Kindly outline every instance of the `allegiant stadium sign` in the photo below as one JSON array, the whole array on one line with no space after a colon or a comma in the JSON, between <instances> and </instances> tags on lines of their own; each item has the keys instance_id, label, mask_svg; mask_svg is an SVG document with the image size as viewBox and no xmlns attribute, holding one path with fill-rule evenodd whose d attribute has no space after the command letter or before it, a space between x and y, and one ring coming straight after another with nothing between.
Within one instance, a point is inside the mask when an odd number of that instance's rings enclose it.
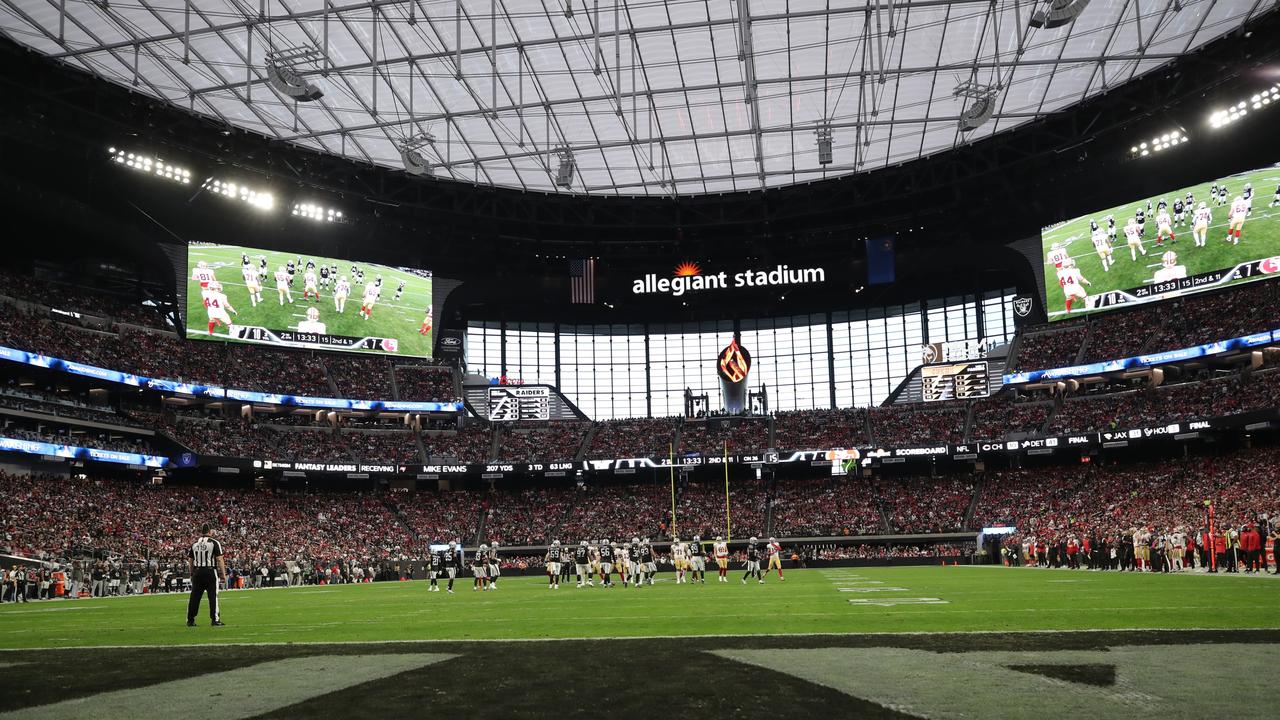
<instances>
[{"instance_id":1,"label":"allegiant stadium sign","mask_svg":"<svg viewBox=\"0 0 1280 720\"><path fill-rule=\"evenodd\" d=\"M825 269L820 267L806 268L795 268L782 264L768 270L747 270L731 274L724 272L703 275L702 268L695 263L686 262L676 267L674 277L660 277L653 272L633 281L633 294L639 295L652 294L668 294L678 297L690 292L752 287L772 287L821 283L825 282Z\"/></svg>"}]
</instances>

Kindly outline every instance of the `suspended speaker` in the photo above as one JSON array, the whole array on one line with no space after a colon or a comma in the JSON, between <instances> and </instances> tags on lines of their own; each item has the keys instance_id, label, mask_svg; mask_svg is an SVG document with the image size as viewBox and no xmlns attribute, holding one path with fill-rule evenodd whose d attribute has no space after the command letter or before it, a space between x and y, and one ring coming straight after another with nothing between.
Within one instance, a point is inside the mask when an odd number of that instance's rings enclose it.
<instances>
[{"instance_id":1,"label":"suspended speaker","mask_svg":"<svg viewBox=\"0 0 1280 720\"><path fill-rule=\"evenodd\" d=\"M268 63L266 68L269 83L279 92L300 102L310 102L323 97L324 93L316 86L308 82L298 73L291 68L287 66Z\"/></svg>"},{"instance_id":2,"label":"suspended speaker","mask_svg":"<svg viewBox=\"0 0 1280 720\"><path fill-rule=\"evenodd\" d=\"M960 115L959 126L960 132L968 132L976 129L986 123L992 116L995 109L997 96L994 92L985 95L973 98L966 109Z\"/></svg>"},{"instance_id":3,"label":"suspended speaker","mask_svg":"<svg viewBox=\"0 0 1280 720\"><path fill-rule=\"evenodd\" d=\"M1029 24L1032 28L1042 29L1053 29L1070 23L1076 19L1089 4L1090 0L1051 0L1048 11L1038 10L1032 13Z\"/></svg>"}]
</instances>

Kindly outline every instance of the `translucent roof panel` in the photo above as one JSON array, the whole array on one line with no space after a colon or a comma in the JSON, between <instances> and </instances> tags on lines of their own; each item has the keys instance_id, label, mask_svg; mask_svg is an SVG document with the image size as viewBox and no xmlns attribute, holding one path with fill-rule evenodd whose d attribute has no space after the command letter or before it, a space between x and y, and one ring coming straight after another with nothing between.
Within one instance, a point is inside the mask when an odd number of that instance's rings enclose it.
<instances>
[{"instance_id":1,"label":"translucent roof panel","mask_svg":"<svg viewBox=\"0 0 1280 720\"><path fill-rule=\"evenodd\" d=\"M1092 0L1074 22L1054 29L1030 29L1029 14L1048 0L366 0L113 0L109 1L2 0L0 27L12 40L102 78L274 139L387 167L402 168L405 143L425 156L435 177L537 191L630 195L699 194L754 190L851 174L916 159L1008 130L1081 101L1190 52L1276 6L1276 0L1221 2L1214 0ZM279 60L324 93L318 100L297 103L270 83L266 67L283 53L299 57ZM992 97L993 117L976 130L961 133L958 117L975 97ZM566 154L577 164L570 188L556 185L556 170ZM819 165L816 133L830 129L832 162Z\"/></svg>"}]
</instances>

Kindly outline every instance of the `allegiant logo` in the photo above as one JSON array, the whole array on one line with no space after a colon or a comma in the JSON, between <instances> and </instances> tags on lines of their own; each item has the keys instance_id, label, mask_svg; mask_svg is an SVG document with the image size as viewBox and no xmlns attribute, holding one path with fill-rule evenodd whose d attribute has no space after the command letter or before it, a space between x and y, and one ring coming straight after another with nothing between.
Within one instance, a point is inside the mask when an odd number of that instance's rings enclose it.
<instances>
[{"instance_id":1,"label":"allegiant logo","mask_svg":"<svg viewBox=\"0 0 1280 720\"><path fill-rule=\"evenodd\" d=\"M683 263L676 268L675 277L667 278L651 273L633 281L633 294L647 294L662 293L679 297L687 292L732 288L782 286L825 282L825 269L820 267L812 268L794 268L781 264L770 270L747 270L730 275L726 272L703 275L700 267L693 263Z\"/></svg>"}]
</instances>

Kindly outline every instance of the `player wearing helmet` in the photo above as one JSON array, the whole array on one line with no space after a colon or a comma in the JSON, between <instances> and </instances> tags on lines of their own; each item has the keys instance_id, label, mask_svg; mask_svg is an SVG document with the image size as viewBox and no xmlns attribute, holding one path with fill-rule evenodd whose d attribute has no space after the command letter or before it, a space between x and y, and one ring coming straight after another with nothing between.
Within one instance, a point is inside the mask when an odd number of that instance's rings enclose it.
<instances>
[{"instance_id":1,"label":"player wearing helmet","mask_svg":"<svg viewBox=\"0 0 1280 720\"><path fill-rule=\"evenodd\" d=\"M1241 196L1237 196L1232 203L1229 216L1229 224L1226 240L1234 245L1238 245L1242 234L1243 224L1247 217L1249 210L1247 202Z\"/></svg>"},{"instance_id":2,"label":"player wearing helmet","mask_svg":"<svg viewBox=\"0 0 1280 720\"><path fill-rule=\"evenodd\" d=\"M677 536L672 539L670 547L671 558L673 566L676 572L676 584L681 584L686 582L687 557L687 545Z\"/></svg>"},{"instance_id":3,"label":"player wearing helmet","mask_svg":"<svg viewBox=\"0 0 1280 720\"><path fill-rule=\"evenodd\" d=\"M428 575L429 583L428 592L439 592L438 579L443 572L443 551L430 552L428 571Z\"/></svg>"},{"instance_id":4,"label":"player wearing helmet","mask_svg":"<svg viewBox=\"0 0 1280 720\"><path fill-rule=\"evenodd\" d=\"M489 588L487 583L488 571L488 546L485 544L481 544L477 552L473 555L471 565L473 576L473 590L487 591Z\"/></svg>"},{"instance_id":5,"label":"player wearing helmet","mask_svg":"<svg viewBox=\"0 0 1280 720\"><path fill-rule=\"evenodd\" d=\"M333 297L335 305L335 310L340 313L345 313L345 304L351 292L351 286L348 278L344 275L339 278L335 284Z\"/></svg>"},{"instance_id":6,"label":"player wearing helmet","mask_svg":"<svg viewBox=\"0 0 1280 720\"><path fill-rule=\"evenodd\" d=\"M548 587L551 589L558 589L558 582L560 571L560 565L559 561L561 548L559 540L553 540L551 544L548 548L545 555L545 564L549 582Z\"/></svg>"},{"instance_id":7,"label":"player wearing helmet","mask_svg":"<svg viewBox=\"0 0 1280 720\"><path fill-rule=\"evenodd\" d=\"M1124 228L1127 243L1131 253L1131 260L1136 261L1137 254L1140 252L1144 257L1147 253L1143 244L1140 228L1135 218L1130 218Z\"/></svg>"},{"instance_id":8,"label":"player wearing helmet","mask_svg":"<svg viewBox=\"0 0 1280 720\"><path fill-rule=\"evenodd\" d=\"M718 578L719 582L728 582L727 578L728 560L728 546L722 537L717 535L714 539L713 548L713 552L718 568Z\"/></svg>"},{"instance_id":9,"label":"player wearing helmet","mask_svg":"<svg viewBox=\"0 0 1280 720\"><path fill-rule=\"evenodd\" d=\"M1207 232L1212 220L1212 211L1205 202L1201 202L1195 210L1193 214L1193 238L1194 244L1198 247L1205 247L1207 240Z\"/></svg>"},{"instance_id":10,"label":"player wearing helmet","mask_svg":"<svg viewBox=\"0 0 1280 720\"><path fill-rule=\"evenodd\" d=\"M241 270L243 279L251 302L251 307L256 307L258 303L262 302L261 291L262 293L261 278L258 271L249 260L247 255L245 255Z\"/></svg>"},{"instance_id":11,"label":"player wearing helmet","mask_svg":"<svg viewBox=\"0 0 1280 720\"><path fill-rule=\"evenodd\" d=\"M1154 273L1154 282L1166 282L1172 280L1186 277L1187 271L1185 266L1179 264L1177 252L1170 250L1163 253L1161 260L1161 268Z\"/></svg>"},{"instance_id":12,"label":"player wearing helmet","mask_svg":"<svg viewBox=\"0 0 1280 720\"><path fill-rule=\"evenodd\" d=\"M1068 260L1064 267L1058 270L1057 274L1059 283L1065 297L1065 309L1068 314L1072 310L1074 301L1079 300L1087 307L1087 293L1084 289L1085 285L1091 284L1081 273L1073 260Z\"/></svg>"},{"instance_id":13,"label":"player wearing helmet","mask_svg":"<svg viewBox=\"0 0 1280 720\"><path fill-rule=\"evenodd\" d=\"M602 583L602 587L613 587L611 576L613 571L614 561L614 546L607 538L600 541L598 550L599 554L599 571L601 575Z\"/></svg>"},{"instance_id":14,"label":"player wearing helmet","mask_svg":"<svg viewBox=\"0 0 1280 720\"><path fill-rule=\"evenodd\" d=\"M449 579L447 587L447 592L452 595L454 581L459 571L463 565L463 553L462 549L458 547L456 540L448 542L448 547L441 551L442 559L442 564Z\"/></svg>"},{"instance_id":15,"label":"player wearing helmet","mask_svg":"<svg viewBox=\"0 0 1280 720\"><path fill-rule=\"evenodd\" d=\"M702 545L701 539L699 535L694 535L693 539L689 547L689 566L693 581L701 584L705 584L705 550Z\"/></svg>"},{"instance_id":16,"label":"player wearing helmet","mask_svg":"<svg viewBox=\"0 0 1280 720\"><path fill-rule=\"evenodd\" d=\"M212 279L202 291L202 300L208 314L208 334L213 335L216 326L221 325L231 328L231 321L228 312L238 314L227 298L219 281Z\"/></svg>"},{"instance_id":17,"label":"player wearing helmet","mask_svg":"<svg viewBox=\"0 0 1280 720\"><path fill-rule=\"evenodd\" d=\"M578 547L574 548L574 556L575 570L577 578L577 587L580 588L584 587L584 577L586 584L590 585L590 565L589 563L590 551L587 540L581 540Z\"/></svg>"},{"instance_id":18,"label":"player wearing helmet","mask_svg":"<svg viewBox=\"0 0 1280 720\"><path fill-rule=\"evenodd\" d=\"M631 572L629 545L625 540L619 543L613 543L612 549L614 561L614 566L622 582L623 587L627 587Z\"/></svg>"},{"instance_id":19,"label":"player wearing helmet","mask_svg":"<svg viewBox=\"0 0 1280 720\"><path fill-rule=\"evenodd\" d=\"M762 575L760 565L760 550L757 538L753 536L749 538L745 551L746 560L745 565L746 571L742 578L742 584L746 584L748 579L752 577L756 578L759 583L763 583Z\"/></svg>"},{"instance_id":20,"label":"player wearing helmet","mask_svg":"<svg viewBox=\"0 0 1280 720\"><path fill-rule=\"evenodd\" d=\"M315 307L307 307L306 320L299 322L297 328L299 332L321 334L327 334L326 324L320 321L319 309Z\"/></svg>"},{"instance_id":21,"label":"player wearing helmet","mask_svg":"<svg viewBox=\"0 0 1280 720\"><path fill-rule=\"evenodd\" d=\"M499 544L495 541L489 545L487 558L489 585L492 590L497 590L497 582L500 575L500 569L498 552L499 548Z\"/></svg>"},{"instance_id":22,"label":"player wearing helmet","mask_svg":"<svg viewBox=\"0 0 1280 720\"><path fill-rule=\"evenodd\" d=\"M641 540L643 554L644 566L643 577L647 579L649 586L653 585L657 570L657 559L656 552L650 543L649 539L647 538Z\"/></svg>"},{"instance_id":23,"label":"player wearing helmet","mask_svg":"<svg viewBox=\"0 0 1280 720\"><path fill-rule=\"evenodd\" d=\"M274 276L276 283L279 305L283 306L286 298L291 305L294 301L291 293L290 284L292 276L286 271L285 266L279 266Z\"/></svg>"},{"instance_id":24,"label":"player wearing helmet","mask_svg":"<svg viewBox=\"0 0 1280 720\"><path fill-rule=\"evenodd\" d=\"M780 581L784 581L782 562L782 549L779 543L775 537L770 537L766 546L765 550L768 560L767 571L776 569Z\"/></svg>"}]
</instances>

